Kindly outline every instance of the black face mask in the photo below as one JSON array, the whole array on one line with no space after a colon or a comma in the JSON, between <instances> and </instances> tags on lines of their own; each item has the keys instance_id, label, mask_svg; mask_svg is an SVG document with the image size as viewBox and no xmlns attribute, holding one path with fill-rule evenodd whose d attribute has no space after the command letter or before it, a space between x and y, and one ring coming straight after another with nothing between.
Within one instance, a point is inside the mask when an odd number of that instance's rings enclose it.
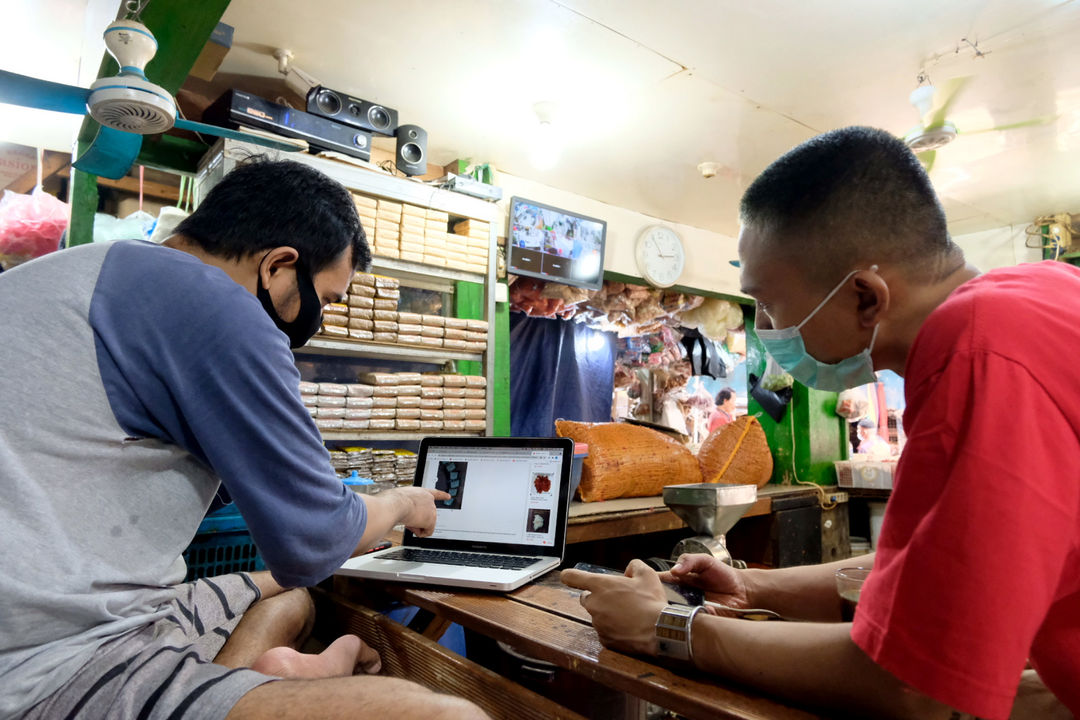
<instances>
[{"instance_id":1,"label":"black face mask","mask_svg":"<svg viewBox=\"0 0 1080 720\"><path fill-rule=\"evenodd\" d=\"M298 258L295 264L296 277L300 301L298 316L292 321L286 322L279 315L268 291L262 282L261 267L258 275L257 296L267 313L279 329L287 335L291 348L301 347L318 331L322 320L322 306L310 272L302 259Z\"/></svg>"}]
</instances>

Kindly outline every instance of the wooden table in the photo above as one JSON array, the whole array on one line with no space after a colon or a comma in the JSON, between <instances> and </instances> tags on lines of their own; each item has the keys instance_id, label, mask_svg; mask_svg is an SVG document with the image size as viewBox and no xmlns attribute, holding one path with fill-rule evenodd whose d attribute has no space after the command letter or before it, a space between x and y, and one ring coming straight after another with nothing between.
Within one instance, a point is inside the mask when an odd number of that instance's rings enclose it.
<instances>
[{"instance_id":1,"label":"wooden table","mask_svg":"<svg viewBox=\"0 0 1080 720\"><path fill-rule=\"evenodd\" d=\"M576 673L599 684L655 704L693 720L725 718L743 720L807 720L818 716L686 668L673 670L647 660L603 648L575 591L563 586L556 570L510 594L436 588L428 586L363 581L335 576L332 590L321 597L319 613L334 615L338 633L357 626L348 620L350 603L377 607L389 596L427 611L427 626L414 628L433 640L452 622L515 648L519 652ZM550 717L578 717L570 712L547 708ZM513 713L485 708L499 717L514 717Z\"/></svg>"}]
</instances>

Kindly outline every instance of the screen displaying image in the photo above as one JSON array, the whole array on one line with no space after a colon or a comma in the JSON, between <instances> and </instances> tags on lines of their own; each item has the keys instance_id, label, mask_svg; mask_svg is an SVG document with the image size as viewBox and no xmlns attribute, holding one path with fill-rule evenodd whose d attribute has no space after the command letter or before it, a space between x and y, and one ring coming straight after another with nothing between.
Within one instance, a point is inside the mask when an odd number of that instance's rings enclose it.
<instances>
[{"instance_id":1,"label":"screen displaying image","mask_svg":"<svg viewBox=\"0 0 1080 720\"><path fill-rule=\"evenodd\" d=\"M552 546L556 535L556 520L563 459L561 450L544 448L446 447L433 446L428 449L427 460L422 472L422 487L441 490L451 495L450 500L436 500L435 505L438 517L432 539L461 540ZM538 485L545 490L538 493Z\"/></svg>"},{"instance_id":2,"label":"screen displaying image","mask_svg":"<svg viewBox=\"0 0 1080 720\"><path fill-rule=\"evenodd\" d=\"M603 280L603 263L606 222L576 214L517 197L511 199L508 239L508 270L512 273L599 290Z\"/></svg>"}]
</instances>

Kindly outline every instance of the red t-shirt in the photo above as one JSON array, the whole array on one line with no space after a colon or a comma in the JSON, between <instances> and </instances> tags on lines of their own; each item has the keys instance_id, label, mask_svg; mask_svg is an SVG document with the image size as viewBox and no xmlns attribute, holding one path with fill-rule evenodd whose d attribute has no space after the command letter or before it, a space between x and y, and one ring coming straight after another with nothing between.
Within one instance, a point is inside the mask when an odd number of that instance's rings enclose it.
<instances>
[{"instance_id":1,"label":"red t-shirt","mask_svg":"<svg viewBox=\"0 0 1080 720\"><path fill-rule=\"evenodd\" d=\"M1080 269L1062 263L1048 262L992 271L964 284L928 317L914 342L906 365L904 426L908 436L886 513L873 571L862 592L852 631L853 640L878 664L915 689L958 710L991 719L1008 717L1022 669L1029 658L1048 687L1080 718L1080 367Z\"/></svg>"}]
</instances>

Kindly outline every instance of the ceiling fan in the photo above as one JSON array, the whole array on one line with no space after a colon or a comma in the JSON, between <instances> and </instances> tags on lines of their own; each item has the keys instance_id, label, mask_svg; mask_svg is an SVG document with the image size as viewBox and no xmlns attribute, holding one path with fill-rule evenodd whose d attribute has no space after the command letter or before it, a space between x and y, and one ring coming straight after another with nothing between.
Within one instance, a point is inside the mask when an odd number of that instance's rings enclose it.
<instances>
[{"instance_id":1,"label":"ceiling fan","mask_svg":"<svg viewBox=\"0 0 1080 720\"><path fill-rule=\"evenodd\" d=\"M216 126L178 118L176 103L170 92L146 79L144 68L156 53L158 45L154 36L144 24L131 19L112 22L104 32L106 47L120 65L118 76L99 78L88 89L48 81L0 70L0 102L46 110L82 115L87 113L102 126L92 144L74 164L77 169L102 177L117 179L125 176L141 150L143 136L162 133L174 127L203 134L234 138L279 150L296 151L297 146Z\"/></svg>"},{"instance_id":2,"label":"ceiling fan","mask_svg":"<svg viewBox=\"0 0 1080 720\"><path fill-rule=\"evenodd\" d=\"M933 169L938 149L956 140L958 136L1009 130L1048 124L1056 120L1058 116L1048 116L994 127L978 129L962 129L947 118L950 110L973 76L963 76L950 79L938 88L929 83L918 86L909 96L909 100L919 113L921 122L901 137L920 160L928 173ZM924 75L920 75L920 82L926 79Z\"/></svg>"}]
</instances>

